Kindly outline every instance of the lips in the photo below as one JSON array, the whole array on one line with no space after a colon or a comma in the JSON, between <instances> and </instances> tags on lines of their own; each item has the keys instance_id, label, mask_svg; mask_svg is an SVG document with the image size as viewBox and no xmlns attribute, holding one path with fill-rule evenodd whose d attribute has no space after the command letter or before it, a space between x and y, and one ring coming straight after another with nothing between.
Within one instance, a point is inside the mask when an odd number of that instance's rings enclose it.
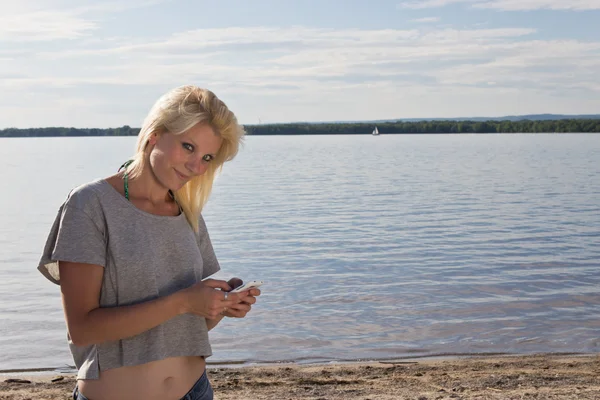
<instances>
[{"instance_id":1,"label":"lips","mask_svg":"<svg viewBox=\"0 0 600 400\"><path fill-rule=\"evenodd\" d=\"M180 173L176 170L175 171L176 175L182 180L186 181L189 180L189 176L184 175Z\"/></svg>"}]
</instances>

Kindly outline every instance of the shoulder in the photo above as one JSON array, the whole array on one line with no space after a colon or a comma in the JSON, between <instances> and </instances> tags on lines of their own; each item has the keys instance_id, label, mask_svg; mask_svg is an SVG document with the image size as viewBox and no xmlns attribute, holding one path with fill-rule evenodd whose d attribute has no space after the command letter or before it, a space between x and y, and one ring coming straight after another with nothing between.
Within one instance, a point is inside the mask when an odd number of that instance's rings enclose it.
<instances>
[{"instance_id":1,"label":"shoulder","mask_svg":"<svg viewBox=\"0 0 600 400\"><path fill-rule=\"evenodd\" d=\"M102 204L106 195L108 189L111 189L110 185L103 179L99 179L94 181L83 184L75 188L69 193L65 202L65 207L72 207L85 212L89 215L93 214L98 210L102 208Z\"/></svg>"},{"instance_id":2,"label":"shoulder","mask_svg":"<svg viewBox=\"0 0 600 400\"><path fill-rule=\"evenodd\" d=\"M201 235L208 232L207 231L208 229L205 221L201 213L199 213L198 216L198 233Z\"/></svg>"}]
</instances>

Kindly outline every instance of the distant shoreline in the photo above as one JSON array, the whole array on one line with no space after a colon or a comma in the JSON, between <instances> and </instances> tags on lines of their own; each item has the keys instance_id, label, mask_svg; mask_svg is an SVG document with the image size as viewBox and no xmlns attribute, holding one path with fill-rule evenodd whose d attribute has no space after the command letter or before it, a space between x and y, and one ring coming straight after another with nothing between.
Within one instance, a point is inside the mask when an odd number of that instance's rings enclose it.
<instances>
[{"instance_id":1,"label":"distant shoreline","mask_svg":"<svg viewBox=\"0 0 600 400\"><path fill-rule=\"evenodd\" d=\"M352 398L359 400L374 399L422 399L459 398L467 400L527 398L592 400L600 397L600 384L597 378L599 357L595 355L578 356L572 355L539 354L519 356L496 356L461 358L442 360L424 360L308 365L285 364L268 366L250 366L239 368L207 367L209 378L219 399L228 400L243 398L322 398L337 400ZM4 376L0 383L0 398L10 400L41 398L56 400L68 398L76 383L74 373L58 373L51 376Z\"/></svg>"},{"instance_id":2,"label":"distant shoreline","mask_svg":"<svg viewBox=\"0 0 600 400\"><path fill-rule=\"evenodd\" d=\"M480 353L444 353L420 355L389 357L366 359L336 359L307 362L296 360L260 361L208 361L206 365L208 369L223 368L267 368L281 366L315 367L333 365L339 366L377 363L382 364L402 364L448 362L456 362L462 360L528 358L532 357L571 358L578 358L599 357L597 353L591 352L549 352L527 353L482 352ZM39 377L50 376L58 374L76 374L77 370L74 365L64 365L60 367L49 367L0 369L0 377L6 376L17 377L15 376Z\"/></svg>"},{"instance_id":3,"label":"distant shoreline","mask_svg":"<svg viewBox=\"0 0 600 400\"><path fill-rule=\"evenodd\" d=\"M492 133L484 132L445 133L437 133L433 132L425 133L414 132L388 133L378 135L381 136L419 135L426 136L465 135L505 135L509 136L515 134L526 134L530 135L545 134L568 134L572 135L585 134L596 134L600 132L509 132ZM0 139L5 138L5 139L38 138L77 138L86 137L90 138L111 137L134 137L138 135L57 135L51 136L47 135L31 136L4 136L0 135ZM305 134L247 134L246 136L262 137L269 136L352 136L374 136L371 134L352 134L340 133L336 134L318 133L309 133Z\"/></svg>"},{"instance_id":4,"label":"distant shoreline","mask_svg":"<svg viewBox=\"0 0 600 400\"><path fill-rule=\"evenodd\" d=\"M600 133L600 119L558 119L556 120L491 120L487 121L437 120L410 122L403 121L374 123L299 123L248 125L244 126L249 136L307 135L372 135L375 126L381 135L392 134L443 134L480 133L484 134L495 133ZM137 136L141 128L134 128L126 125L118 128L80 128L58 127L36 128L8 128L0 130L0 137L86 137L109 136Z\"/></svg>"}]
</instances>

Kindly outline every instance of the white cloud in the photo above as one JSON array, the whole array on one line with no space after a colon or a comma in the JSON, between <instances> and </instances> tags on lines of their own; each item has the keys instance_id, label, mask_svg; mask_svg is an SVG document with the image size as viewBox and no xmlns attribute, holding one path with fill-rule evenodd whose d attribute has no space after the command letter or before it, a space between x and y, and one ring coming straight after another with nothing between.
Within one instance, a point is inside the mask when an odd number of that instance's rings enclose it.
<instances>
[{"instance_id":1,"label":"white cloud","mask_svg":"<svg viewBox=\"0 0 600 400\"><path fill-rule=\"evenodd\" d=\"M448 29L421 32L414 30L330 30L296 27L292 28L247 28L199 30L179 33L163 40L129 45L119 40L99 48L72 49L30 55L38 62L22 65L14 61L0 67L0 75L21 74L25 77L5 81L4 86L17 87L43 85L62 87L89 84L99 85L114 84L152 85L157 82L178 82L182 80L202 80L208 83L235 82L238 87L265 87L267 92L292 92L300 90L308 81L365 85L387 80L419 77L434 80L442 75L447 83L470 82L464 74L467 70L481 71L479 66L488 64L487 60L495 60L496 65L506 62L513 68L535 67L543 59L564 57L559 61L566 65L585 59L587 53L593 59L599 59L597 43L526 41L522 40L536 30L524 28L458 30ZM491 74L480 79L501 84L502 76ZM57 63L78 65L78 68L52 68ZM453 79L448 78L447 72L459 67Z\"/></svg>"},{"instance_id":2,"label":"white cloud","mask_svg":"<svg viewBox=\"0 0 600 400\"><path fill-rule=\"evenodd\" d=\"M412 22L421 23L431 23L440 21L440 17L425 17L423 18L413 19Z\"/></svg>"},{"instance_id":3,"label":"white cloud","mask_svg":"<svg viewBox=\"0 0 600 400\"><path fill-rule=\"evenodd\" d=\"M447 29L430 32L425 35L425 38L434 40L439 43L446 42L458 42L481 41L493 39L511 38L529 35L536 32L536 30L532 28L496 28L492 29L479 29L467 30Z\"/></svg>"},{"instance_id":4,"label":"white cloud","mask_svg":"<svg viewBox=\"0 0 600 400\"><path fill-rule=\"evenodd\" d=\"M488 8L508 11L531 10L545 9L556 10L585 10L600 9L600 0L489 0L487 1L481 1L474 5L474 7L481 8Z\"/></svg>"},{"instance_id":5,"label":"white cloud","mask_svg":"<svg viewBox=\"0 0 600 400\"><path fill-rule=\"evenodd\" d=\"M83 3L80 1L74 0L70 0L72 3L72 7L76 13L80 14L95 13L99 12L108 13L118 13L123 11L143 8L159 4L171 2L173 0L139 0L117 1L113 0L109 1L105 0L98 3Z\"/></svg>"},{"instance_id":6,"label":"white cloud","mask_svg":"<svg viewBox=\"0 0 600 400\"><path fill-rule=\"evenodd\" d=\"M561 107L583 104L587 92L600 97L600 90L595 73L600 65L600 42L581 42L574 40L540 40L533 36L537 30L530 28L480 29L436 29L432 27L408 30L384 29L323 29L297 26L286 28L260 27L192 30L152 39L140 37L107 39L102 37L77 39L51 51L40 52L34 49L20 48L18 56L10 50L0 51L0 92L14 109L24 93L34 93L43 103L73 107L79 104L78 112L70 124L85 126L137 125L150 102L166 89L184 83L192 83L211 88L241 110L240 120L255 122L253 115L261 115L268 121L344 119L343 113L352 110L357 118L387 118L393 116L422 116L426 109L430 116L474 115L475 111L461 112L459 107L477 110L492 98L514 113L508 98L518 93L540 101L538 112L555 96ZM2 113L0 121L24 120L28 109L25 101L20 112ZM50 119L65 118L68 113L54 110ZM442 100L449 102L437 109L429 108L429 103L438 103ZM355 103L362 104L370 98L368 110L361 111ZM270 108L282 111L269 117L263 109ZM135 110L139 118L126 120ZM333 105L329 107L315 107L316 103ZM469 100L459 105L456 99ZM392 112L402 106L402 113Z\"/></svg>"},{"instance_id":7,"label":"white cloud","mask_svg":"<svg viewBox=\"0 0 600 400\"><path fill-rule=\"evenodd\" d=\"M97 27L95 23L75 15L69 11L51 11L38 10L31 11L8 13L3 13L0 17L0 40L21 42L32 41L50 41L58 39L74 39L86 35Z\"/></svg>"},{"instance_id":8,"label":"white cloud","mask_svg":"<svg viewBox=\"0 0 600 400\"><path fill-rule=\"evenodd\" d=\"M479 0L412 0L410 1L403 1L397 5L398 8L417 9L436 8L458 3L470 3Z\"/></svg>"},{"instance_id":9,"label":"white cloud","mask_svg":"<svg viewBox=\"0 0 600 400\"><path fill-rule=\"evenodd\" d=\"M424 0L420 1L416 0L403 1L398 4L398 8L418 9L435 8L461 3L466 3L475 8L484 8L508 11L531 10L547 9L554 10L587 10L600 9L600 0Z\"/></svg>"},{"instance_id":10,"label":"white cloud","mask_svg":"<svg viewBox=\"0 0 600 400\"><path fill-rule=\"evenodd\" d=\"M0 40L7 42L31 42L36 41L45 42L61 40L72 40L87 36L99 27L99 18L102 14L111 13L118 13L126 10L141 8L168 1L169 0L133 0L125 2L109 1L94 4L90 3L82 6L80 1L69 0L63 1L40 1L31 0L24 2L3 2L0 17Z\"/></svg>"}]
</instances>

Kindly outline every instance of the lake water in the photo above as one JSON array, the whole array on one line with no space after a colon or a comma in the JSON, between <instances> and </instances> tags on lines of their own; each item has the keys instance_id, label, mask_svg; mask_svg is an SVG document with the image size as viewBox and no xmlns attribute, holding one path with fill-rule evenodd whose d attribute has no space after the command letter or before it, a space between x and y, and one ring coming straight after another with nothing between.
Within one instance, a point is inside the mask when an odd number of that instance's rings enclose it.
<instances>
[{"instance_id":1,"label":"lake water","mask_svg":"<svg viewBox=\"0 0 600 400\"><path fill-rule=\"evenodd\" d=\"M246 320L227 320L211 333L214 353L210 363L318 362L492 353L574 352L591 353L600 350L600 135L587 134L483 135L453 135L309 136L249 137L237 159L225 166L204 213L222 269L217 278L241 277L246 280L259 279L266 281L260 301ZM68 348L58 287L45 280L35 269L48 231L58 209L70 189L82 183L112 174L134 149L135 137L100 138L38 138L0 139L1 192L0 223L0 370L46 368L67 371L73 364Z\"/></svg>"}]
</instances>

